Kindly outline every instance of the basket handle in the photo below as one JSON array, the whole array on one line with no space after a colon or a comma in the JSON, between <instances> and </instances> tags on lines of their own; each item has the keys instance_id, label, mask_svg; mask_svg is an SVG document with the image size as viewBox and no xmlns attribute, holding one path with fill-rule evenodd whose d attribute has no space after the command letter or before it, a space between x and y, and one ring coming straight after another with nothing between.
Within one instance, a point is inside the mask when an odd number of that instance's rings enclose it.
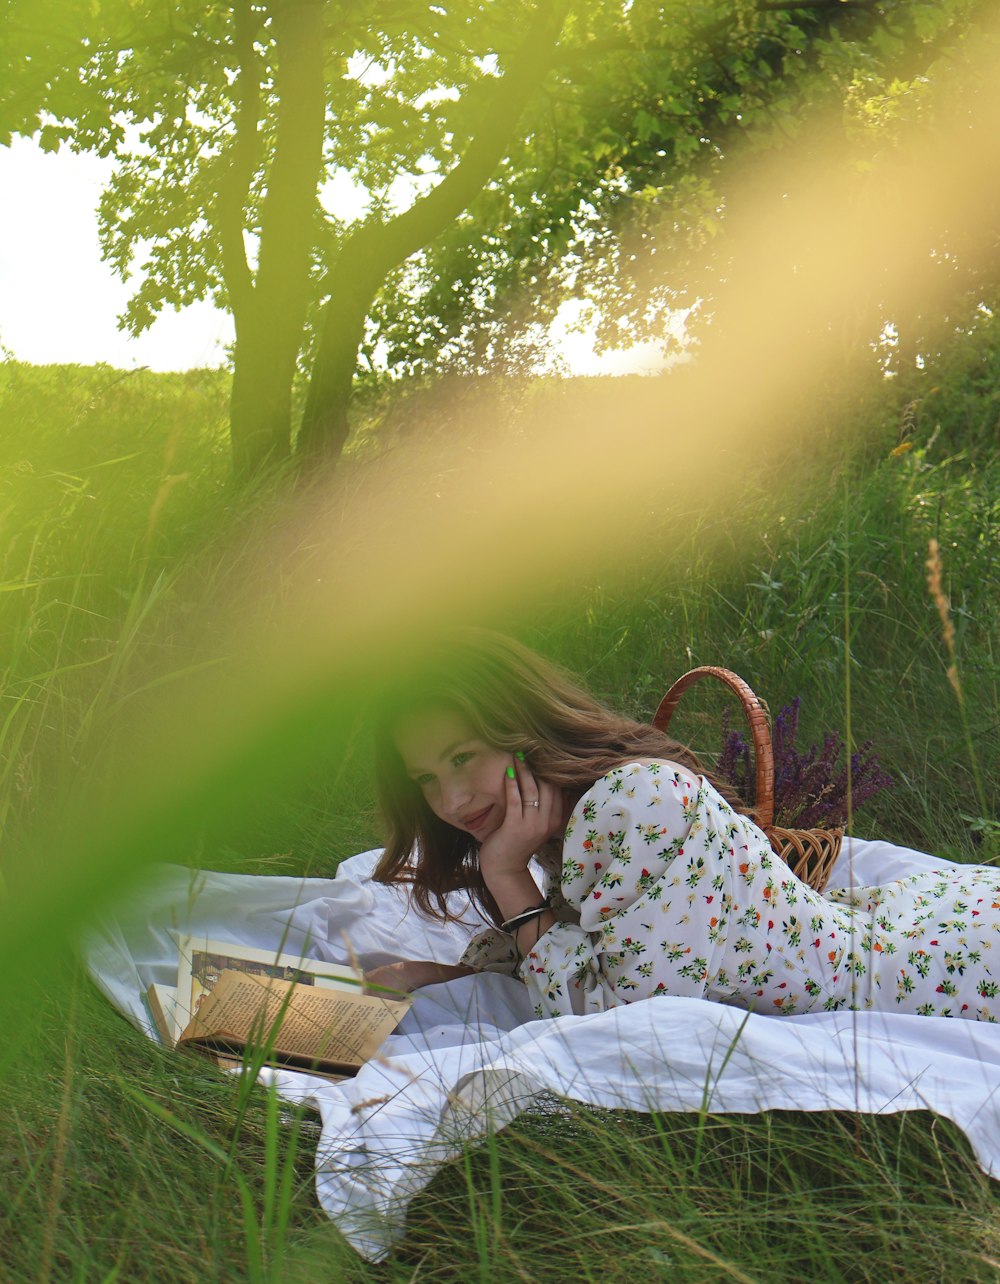
<instances>
[{"instance_id":1,"label":"basket handle","mask_svg":"<svg viewBox=\"0 0 1000 1284\"><path fill-rule=\"evenodd\" d=\"M748 684L734 672L718 666L701 666L688 671L672 685L661 701L653 718L653 724L662 731L666 731L682 695L691 686L702 678L711 677L723 682L739 699L750 727L754 746L755 772L755 803L754 818L759 827L765 830L772 825L774 810L774 769L771 736L763 706Z\"/></svg>"}]
</instances>

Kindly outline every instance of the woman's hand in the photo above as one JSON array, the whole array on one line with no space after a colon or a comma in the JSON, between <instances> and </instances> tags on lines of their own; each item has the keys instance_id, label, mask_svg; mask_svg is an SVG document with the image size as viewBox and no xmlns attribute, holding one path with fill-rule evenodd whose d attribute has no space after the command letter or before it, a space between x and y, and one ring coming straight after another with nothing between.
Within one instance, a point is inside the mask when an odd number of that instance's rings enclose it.
<instances>
[{"instance_id":1,"label":"woman's hand","mask_svg":"<svg viewBox=\"0 0 1000 1284\"><path fill-rule=\"evenodd\" d=\"M392 990L405 993L424 986L472 974L476 970L466 966L442 964L427 960L403 960L392 964L384 965L365 971L366 992L371 993L374 986L381 990Z\"/></svg>"},{"instance_id":2,"label":"woman's hand","mask_svg":"<svg viewBox=\"0 0 1000 1284\"><path fill-rule=\"evenodd\" d=\"M505 776L506 810L501 826L483 842L479 854L479 866L484 879L492 891L495 882L504 882L524 874L532 857L547 840L563 828L565 821L565 804L562 791L552 783L537 780L525 762L515 756Z\"/></svg>"}]
</instances>

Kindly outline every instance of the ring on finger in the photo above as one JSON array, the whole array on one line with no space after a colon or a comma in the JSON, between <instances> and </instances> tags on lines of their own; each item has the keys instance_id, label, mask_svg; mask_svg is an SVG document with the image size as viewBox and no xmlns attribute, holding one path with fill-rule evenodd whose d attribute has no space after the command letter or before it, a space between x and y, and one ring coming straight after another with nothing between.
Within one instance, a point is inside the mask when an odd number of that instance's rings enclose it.
<instances>
[{"instance_id":1,"label":"ring on finger","mask_svg":"<svg viewBox=\"0 0 1000 1284\"><path fill-rule=\"evenodd\" d=\"M534 808L538 808L540 804L538 800L534 800L530 801L526 801L522 804L526 807Z\"/></svg>"}]
</instances>

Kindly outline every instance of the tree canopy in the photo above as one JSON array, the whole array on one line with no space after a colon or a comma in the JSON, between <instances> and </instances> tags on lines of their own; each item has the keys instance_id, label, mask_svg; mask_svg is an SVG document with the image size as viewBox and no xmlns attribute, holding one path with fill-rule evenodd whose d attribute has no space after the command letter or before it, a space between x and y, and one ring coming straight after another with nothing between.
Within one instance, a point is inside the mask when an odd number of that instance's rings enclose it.
<instances>
[{"instance_id":1,"label":"tree canopy","mask_svg":"<svg viewBox=\"0 0 1000 1284\"><path fill-rule=\"evenodd\" d=\"M360 370L413 374L455 365L472 372L505 366L530 328L544 328L567 297L593 302L605 344L663 336L664 309L708 299L729 270L725 229L733 214L734 157L774 157L813 128L820 147L830 120L881 147L899 119L923 109L938 60L960 48L984 7L981 0L535 0L236 0L228 5L195 0L13 0L1 33L10 74L0 97L0 137L38 132L42 146L93 150L117 161L100 209L102 244L116 271L138 279L123 322L138 335L162 309L209 297L232 311L236 328L232 420L234 459L240 475L288 454L294 437L303 457L337 458L348 432L351 391ZM301 424L293 424L293 385L298 373L306 385Z\"/></svg>"}]
</instances>

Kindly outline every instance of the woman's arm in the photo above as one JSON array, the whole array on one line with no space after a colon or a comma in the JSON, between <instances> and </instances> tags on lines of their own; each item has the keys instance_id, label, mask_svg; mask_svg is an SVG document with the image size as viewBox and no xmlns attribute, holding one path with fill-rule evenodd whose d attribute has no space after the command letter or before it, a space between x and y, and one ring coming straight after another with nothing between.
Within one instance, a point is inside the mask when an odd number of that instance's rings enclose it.
<instances>
[{"instance_id":1,"label":"woman's arm","mask_svg":"<svg viewBox=\"0 0 1000 1284\"><path fill-rule=\"evenodd\" d=\"M404 960L391 964L379 966L364 973L366 985L382 989L408 992L421 987L473 974L476 969L460 964L443 964L428 960Z\"/></svg>"},{"instance_id":2,"label":"woman's arm","mask_svg":"<svg viewBox=\"0 0 1000 1284\"><path fill-rule=\"evenodd\" d=\"M532 858L545 842L564 828L566 804L560 789L548 782L536 779L523 761L515 758L505 777L506 807L503 823L483 844L479 855L479 866L484 880L504 920L511 919L539 905L542 897L528 867ZM555 922L555 916L547 909L514 930L513 935L518 953L523 956Z\"/></svg>"}]
</instances>

